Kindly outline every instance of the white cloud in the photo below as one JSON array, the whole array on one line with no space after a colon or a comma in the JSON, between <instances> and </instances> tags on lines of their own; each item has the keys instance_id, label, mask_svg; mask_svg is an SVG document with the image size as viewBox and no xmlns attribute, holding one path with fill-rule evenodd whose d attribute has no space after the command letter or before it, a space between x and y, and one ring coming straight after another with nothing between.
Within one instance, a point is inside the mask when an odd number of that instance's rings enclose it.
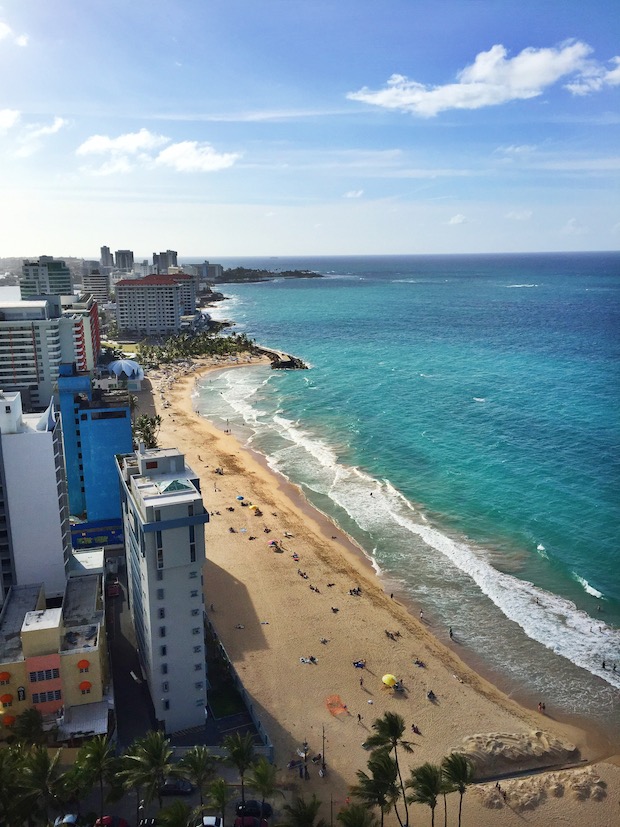
<instances>
[{"instance_id":1,"label":"white cloud","mask_svg":"<svg viewBox=\"0 0 620 827\"><path fill-rule=\"evenodd\" d=\"M146 128L142 128L138 132L123 134L114 139L104 135L92 135L76 149L76 155L101 154L108 153L122 155L130 155L154 149L169 142L169 138L149 132Z\"/></svg>"},{"instance_id":2,"label":"white cloud","mask_svg":"<svg viewBox=\"0 0 620 827\"><path fill-rule=\"evenodd\" d=\"M344 197L347 198L352 198L354 199L363 197L364 192L363 188L358 190L352 190L345 193Z\"/></svg>"},{"instance_id":3,"label":"white cloud","mask_svg":"<svg viewBox=\"0 0 620 827\"><path fill-rule=\"evenodd\" d=\"M607 69L599 64L592 62L585 68L581 76L575 81L564 86L574 94L583 96L593 92L599 91L606 86L615 86L620 85L620 57L614 57L610 62L616 66L612 69Z\"/></svg>"},{"instance_id":4,"label":"white cloud","mask_svg":"<svg viewBox=\"0 0 620 827\"><path fill-rule=\"evenodd\" d=\"M385 108L406 111L425 117L432 117L443 111L454 109L475 109L536 97L563 78L576 75L575 81L567 87L576 94L578 89L569 87L583 84L600 70L598 63L587 59L593 50L588 44L578 41L566 43L557 48L527 48L511 59L505 47L497 44L476 56L473 63L458 73L456 82L437 86L428 86L398 74L392 75L383 89L373 91L365 87L346 96L350 99L372 104ZM604 83L620 83L618 68L606 73ZM594 91L595 87L591 85L588 89L578 92Z\"/></svg>"},{"instance_id":5,"label":"white cloud","mask_svg":"<svg viewBox=\"0 0 620 827\"><path fill-rule=\"evenodd\" d=\"M575 218L570 218L566 223L560 230L561 234L571 236L580 236L588 233L588 228L583 225Z\"/></svg>"},{"instance_id":6,"label":"white cloud","mask_svg":"<svg viewBox=\"0 0 620 827\"><path fill-rule=\"evenodd\" d=\"M523 209L521 210L514 210L506 213L505 217L512 220L521 221L527 221L531 218L533 214L532 210Z\"/></svg>"},{"instance_id":7,"label":"white cloud","mask_svg":"<svg viewBox=\"0 0 620 827\"><path fill-rule=\"evenodd\" d=\"M151 167L155 165L167 167L182 172L212 172L232 166L240 156L236 153L218 153L211 144L194 141L184 141L171 144L168 137L156 134L142 128L137 132L124 134L114 138L104 135L92 135L76 149L77 156L94 155L108 155L109 159L98 168L83 169L97 175L109 175L119 171L128 171L136 166ZM159 149L167 144L164 149Z\"/></svg>"},{"instance_id":8,"label":"white cloud","mask_svg":"<svg viewBox=\"0 0 620 827\"><path fill-rule=\"evenodd\" d=\"M169 167L181 172L213 172L232 166L240 156L236 153L218 153L210 144L193 141L183 141L169 146L160 152L155 160L156 164Z\"/></svg>"},{"instance_id":9,"label":"white cloud","mask_svg":"<svg viewBox=\"0 0 620 827\"><path fill-rule=\"evenodd\" d=\"M18 141L20 145L19 149L15 153L15 157L27 157L33 154L40 149L43 144L43 138L57 133L68 124L68 121L60 117L55 117L53 122L49 125L42 125L36 124L27 127L19 137Z\"/></svg>"},{"instance_id":10,"label":"white cloud","mask_svg":"<svg viewBox=\"0 0 620 827\"><path fill-rule=\"evenodd\" d=\"M28 43L28 35L16 35L10 26L4 22L0 20L0 41L3 40L8 39L12 40L14 44L24 48Z\"/></svg>"},{"instance_id":11,"label":"white cloud","mask_svg":"<svg viewBox=\"0 0 620 827\"><path fill-rule=\"evenodd\" d=\"M18 110L6 109L2 109L0 112L0 135L5 133L10 129L17 124L22 114Z\"/></svg>"},{"instance_id":12,"label":"white cloud","mask_svg":"<svg viewBox=\"0 0 620 827\"><path fill-rule=\"evenodd\" d=\"M468 222L465 216L461 214L457 214L452 216L447 223L450 225L458 225L463 224Z\"/></svg>"}]
</instances>

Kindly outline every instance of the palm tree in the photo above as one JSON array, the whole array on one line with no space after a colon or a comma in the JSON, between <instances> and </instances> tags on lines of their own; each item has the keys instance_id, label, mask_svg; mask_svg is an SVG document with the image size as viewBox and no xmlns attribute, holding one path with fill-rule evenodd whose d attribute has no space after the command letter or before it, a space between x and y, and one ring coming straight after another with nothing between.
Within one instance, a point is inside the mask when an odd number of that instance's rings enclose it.
<instances>
[{"instance_id":1,"label":"palm tree","mask_svg":"<svg viewBox=\"0 0 620 827\"><path fill-rule=\"evenodd\" d=\"M467 788L473 781L474 777L474 768L472 763L465 755L458 753L452 753L443 759L441 768L444 779L452 786L452 788L458 791L460 796L459 803L458 827L461 827L461 817L463 798Z\"/></svg>"},{"instance_id":2,"label":"palm tree","mask_svg":"<svg viewBox=\"0 0 620 827\"><path fill-rule=\"evenodd\" d=\"M252 734L247 732L242 735L238 732L224 738L223 745L228 754L227 761L236 768L239 774L241 783L241 796L242 804L245 804L245 791L244 780L246 772L255 762L254 742Z\"/></svg>"},{"instance_id":3,"label":"palm tree","mask_svg":"<svg viewBox=\"0 0 620 827\"><path fill-rule=\"evenodd\" d=\"M162 731L151 731L144 737L136 741L125 754L123 763L124 767L119 774L125 786L135 788L145 788L145 794L144 800L148 805L156 795L161 809L162 805L160 789L167 775L174 774L175 770L171 762L173 750L168 739Z\"/></svg>"},{"instance_id":4,"label":"palm tree","mask_svg":"<svg viewBox=\"0 0 620 827\"><path fill-rule=\"evenodd\" d=\"M282 809L286 815L284 819L280 821L281 827L327 827L327 823L323 818L316 821L319 810L321 806L321 802L314 793L311 800L307 802L303 797L295 798L291 804L285 804Z\"/></svg>"},{"instance_id":5,"label":"palm tree","mask_svg":"<svg viewBox=\"0 0 620 827\"><path fill-rule=\"evenodd\" d=\"M412 744L402 738L405 732L405 722L403 717L397 713L387 711L382 718L376 719L372 725L375 732L364 743L364 748L386 748L393 753L405 809L404 825L408 825L408 814L407 799L405 795L405 786L398 760L398 747L402 747L406 753L413 753Z\"/></svg>"},{"instance_id":6,"label":"palm tree","mask_svg":"<svg viewBox=\"0 0 620 827\"><path fill-rule=\"evenodd\" d=\"M104 782L113 780L117 766L117 761L114 750L106 736L100 734L87 742L79 749L77 757L77 763L94 782L98 782L99 788L99 816L103 819L104 811Z\"/></svg>"},{"instance_id":7,"label":"palm tree","mask_svg":"<svg viewBox=\"0 0 620 827\"><path fill-rule=\"evenodd\" d=\"M231 795L230 789L224 778L219 777L210 783L207 793L209 801L217 807L222 820L222 827L224 827L225 813L226 807Z\"/></svg>"},{"instance_id":8,"label":"palm tree","mask_svg":"<svg viewBox=\"0 0 620 827\"><path fill-rule=\"evenodd\" d=\"M215 776L215 759L206 746L196 745L188 750L179 763L179 769L180 773L198 788L200 795L200 805L203 806L203 792L205 785Z\"/></svg>"},{"instance_id":9,"label":"palm tree","mask_svg":"<svg viewBox=\"0 0 620 827\"><path fill-rule=\"evenodd\" d=\"M378 827L378 821L373 812L368 809L365 805L357 803L352 803L340 810L336 817L344 827Z\"/></svg>"},{"instance_id":10,"label":"palm tree","mask_svg":"<svg viewBox=\"0 0 620 827\"><path fill-rule=\"evenodd\" d=\"M52 758L46 747L35 744L25 756L22 774L22 780L25 797L31 808L37 808L42 817L43 824L47 825L49 821L49 811L57 802L57 789L60 777L59 762L61 751L57 750Z\"/></svg>"},{"instance_id":11,"label":"palm tree","mask_svg":"<svg viewBox=\"0 0 620 827\"><path fill-rule=\"evenodd\" d=\"M64 812L69 813L81 813L81 802L91 791L93 784L92 776L88 773L77 762L62 774L59 780L57 792L57 797L59 805Z\"/></svg>"},{"instance_id":12,"label":"palm tree","mask_svg":"<svg viewBox=\"0 0 620 827\"><path fill-rule=\"evenodd\" d=\"M0 822L10 827L20 827L27 819L29 808L24 809L24 797L22 793L24 754L20 745L14 745L0 750Z\"/></svg>"},{"instance_id":13,"label":"palm tree","mask_svg":"<svg viewBox=\"0 0 620 827\"><path fill-rule=\"evenodd\" d=\"M175 800L172 804L160 811L157 816L157 824L166 827L190 827L194 823L195 815L193 808L183 801Z\"/></svg>"},{"instance_id":14,"label":"palm tree","mask_svg":"<svg viewBox=\"0 0 620 827\"><path fill-rule=\"evenodd\" d=\"M263 810L263 806L267 798L272 798L275 794L284 795L282 791L277 788L277 767L269 762L265 756L261 756L252 768L251 773L247 780L248 787L257 793L262 796L261 807L261 813Z\"/></svg>"},{"instance_id":15,"label":"palm tree","mask_svg":"<svg viewBox=\"0 0 620 827\"><path fill-rule=\"evenodd\" d=\"M351 794L367 807L379 807L381 815L380 822L383 827L384 818L394 807L401 793L397 782L397 766L387 749L374 751L368 762L369 775L361 770L357 771L358 784L350 787ZM398 812L395 812L400 824L403 825Z\"/></svg>"},{"instance_id":16,"label":"palm tree","mask_svg":"<svg viewBox=\"0 0 620 827\"><path fill-rule=\"evenodd\" d=\"M26 709L20 714L16 718L12 731L18 741L28 745L45 743L46 739L46 735L43 729L43 718L41 712L37 709L32 707Z\"/></svg>"},{"instance_id":17,"label":"palm tree","mask_svg":"<svg viewBox=\"0 0 620 827\"><path fill-rule=\"evenodd\" d=\"M428 762L412 770L409 781L406 786L414 791L407 799L411 802L426 804L431 808L431 827L434 827L434 814L438 798L441 794L443 790L443 781L441 767Z\"/></svg>"}]
</instances>

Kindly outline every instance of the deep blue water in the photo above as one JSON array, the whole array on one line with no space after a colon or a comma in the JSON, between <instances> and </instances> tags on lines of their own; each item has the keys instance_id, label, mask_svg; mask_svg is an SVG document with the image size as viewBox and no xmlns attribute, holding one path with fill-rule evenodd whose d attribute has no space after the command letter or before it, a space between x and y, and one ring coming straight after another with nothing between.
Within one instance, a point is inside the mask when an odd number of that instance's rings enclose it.
<instances>
[{"instance_id":1,"label":"deep blue water","mask_svg":"<svg viewBox=\"0 0 620 827\"><path fill-rule=\"evenodd\" d=\"M261 343L293 353L312 365L308 372L279 372L259 367L224 372L200 390L200 407L205 416L230 424L363 546L391 592L397 591L423 610L440 638L453 626L465 657L481 661L512 690L529 699L543 697L561 714L584 714L605 723L620 718L620 484L620 253L599 254L261 259L224 260L222 264L316 270L327 278L224 286L228 300L216 311Z\"/></svg>"}]
</instances>

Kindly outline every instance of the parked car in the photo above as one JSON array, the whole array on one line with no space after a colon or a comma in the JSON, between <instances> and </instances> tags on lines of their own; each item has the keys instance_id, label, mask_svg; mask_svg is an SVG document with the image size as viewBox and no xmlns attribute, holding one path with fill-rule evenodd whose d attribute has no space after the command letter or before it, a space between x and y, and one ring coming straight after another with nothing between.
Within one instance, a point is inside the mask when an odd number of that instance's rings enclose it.
<instances>
[{"instance_id":1,"label":"parked car","mask_svg":"<svg viewBox=\"0 0 620 827\"><path fill-rule=\"evenodd\" d=\"M265 819L260 819L256 817L245 815L247 816L237 816L234 822L234 827L268 827L268 821Z\"/></svg>"},{"instance_id":2,"label":"parked car","mask_svg":"<svg viewBox=\"0 0 620 827\"><path fill-rule=\"evenodd\" d=\"M128 822L123 818L119 816L115 815L106 815L102 817L97 819L95 823L95 827L129 827Z\"/></svg>"},{"instance_id":3,"label":"parked car","mask_svg":"<svg viewBox=\"0 0 620 827\"><path fill-rule=\"evenodd\" d=\"M174 795L189 795L194 791L194 787L190 782L185 779L179 778L167 778L159 788L159 794L163 796Z\"/></svg>"},{"instance_id":4,"label":"parked car","mask_svg":"<svg viewBox=\"0 0 620 827\"><path fill-rule=\"evenodd\" d=\"M75 827L78 823L80 817L76 814L65 814L65 815L57 817L54 822L54 827Z\"/></svg>"},{"instance_id":5,"label":"parked car","mask_svg":"<svg viewBox=\"0 0 620 827\"><path fill-rule=\"evenodd\" d=\"M256 818L263 818L268 819L272 817L273 813L272 806L267 802L260 803L260 801L251 799L244 802L238 801L235 806L235 812L237 816L252 816Z\"/></svg>"},{"instance_id":6,"label":"parked car","mask_svg":"<svg viewBox=\"0 0 620 827\"><path fill-rule=\"evenodd\" d=\"M221 817L217 816L203 815L201 820L197 821L195 827L221 827L222 823Z\"/></svg>"}]
</instances>

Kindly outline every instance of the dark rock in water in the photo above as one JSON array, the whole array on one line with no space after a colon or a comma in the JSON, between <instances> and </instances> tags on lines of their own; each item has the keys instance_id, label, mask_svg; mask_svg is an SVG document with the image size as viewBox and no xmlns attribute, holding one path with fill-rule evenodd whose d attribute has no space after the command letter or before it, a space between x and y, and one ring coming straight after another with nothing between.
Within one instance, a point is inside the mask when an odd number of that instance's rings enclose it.
<instances>
[{"instance_id":1,"label":"dark rock in water","mask_svg":"<svg viewBox=\"0 0 620 827\"><path fill-rule=\"evenodd\" d=\"M277 356L272 359L271 368L274 369L307 369L307 365L300 359L286 354L282 354L282 357Z\"/></svg>"}]
</instances>

